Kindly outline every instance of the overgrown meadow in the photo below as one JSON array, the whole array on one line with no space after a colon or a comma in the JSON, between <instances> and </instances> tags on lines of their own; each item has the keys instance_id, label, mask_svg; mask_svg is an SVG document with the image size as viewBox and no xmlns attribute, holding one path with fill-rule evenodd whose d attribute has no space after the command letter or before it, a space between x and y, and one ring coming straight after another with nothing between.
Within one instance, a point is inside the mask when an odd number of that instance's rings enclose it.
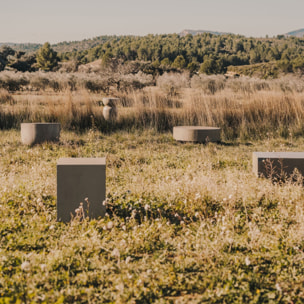
<instances>
[{"instance_id":1,"label":"overgrown meadow","mask_svg":"<svg viewBox=\"0 0 304 304\"><path fill-rule=\"evenodd\" d=\"M1 90L0 198L0 303L302 303L304 299L303 285L304 279L304 200L302 176L297 175L283 183L256 177L252 171L252 151L303 151L304 143L302 121L304 100L301 80L264 81L248 79L225 80L219 77L191 80L185 84L166 86L159 79L157 86L115 93L122 100L118 106L118 121L112 124L102 119L102 98L105 94L83 90L55 92L48 90L10 92ZM106 201L107 213L105 218L93 220L75 218L68 224L56 222L56 162L61 157L107 157ZM31 147L20 144L20 121L60 121L63 126L59 143L45 143ZM179 124L192 124L218 125L222 127L222 144L178 143L172 139L172 126ZM171 78L167 75L167 84Z\"/></svg>"}]
</instances>

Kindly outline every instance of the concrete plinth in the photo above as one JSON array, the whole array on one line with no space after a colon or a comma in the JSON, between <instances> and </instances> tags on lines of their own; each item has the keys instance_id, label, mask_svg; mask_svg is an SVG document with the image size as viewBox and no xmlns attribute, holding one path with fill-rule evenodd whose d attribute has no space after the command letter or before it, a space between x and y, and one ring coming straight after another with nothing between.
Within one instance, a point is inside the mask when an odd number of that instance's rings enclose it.
<instances>
[{"instance_id":1,"label":"concrete plinth","mask_svg":"<svg viewBox=\"0 0 304 304\"><path fill-rule=\"evenodd\" d=\"M108 121L112 121L116 120L117 116L117 114L116 107L105 106L103 109L103 115L105 120Z\"/></svg>"},{"instance_id":2,"label":"concrete plinth","mask_svg":"<svg viewBox=\"0 0 304 304\"><path fill-rule=\"evenodd\" d=\"M119 100L119 98L109 97L108 98L104 98L102 99L104 106L115 107L116 107L117 103Z\"/></svg>"},{"instance_id":3,"label":"concrete plinth","mask_svg":"<svg viewBox=\"0 0 304 304\"><path fill-rule=\"evenodd\" d=\"M178 126L173 128L173 136L175 140L183 142L220 142L220 135L221 129L216 127L194 126Z\"/></svg>"},{"instance_id":4,"label":"concrete plinth","mask_svg":"<svg viewBox=\"0 0 304 304\"><path fill-rule=\"evenodd\" d=\"M304 176L304 152L253 152L252 156L253 158L253 172L258 176L263 176L269 178L279 179L290 176L293 172L296 167L300 173Z\"/></svg>"},{"instance_id":5,"label":"concrete plinth","mask_svg":"<svg viewBox=\"0 0 304 304\"><path fill-rule=\"evenodd\" d=\"M106 207L102 205L106 194L106 158L60 158L57 163L57 221L69 222L71 219L71 214L75 217L75 211L79 206L82 201L85 215L90 217L88 218L94 218L103 217L106 211ZM85 200L88 197L89 207Z\"/></svg>"},{"instance_id":6,"label":"concrete plinth","mask_svg":"<svg viewBox=\"0 0 304 304\"><path fill-rule=\"evenodd\" d=\"M48 141L59 141L60 133L60 123L21 123L21 139L22 143L28 145L32 145Z\"/></svg>"}]
</instances>

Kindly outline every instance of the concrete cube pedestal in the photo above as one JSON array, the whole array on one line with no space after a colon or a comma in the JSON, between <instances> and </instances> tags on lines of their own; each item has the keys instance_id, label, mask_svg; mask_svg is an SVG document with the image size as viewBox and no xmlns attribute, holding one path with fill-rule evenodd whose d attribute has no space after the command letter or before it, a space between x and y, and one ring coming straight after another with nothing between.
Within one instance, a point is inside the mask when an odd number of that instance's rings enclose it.
<instances>
[{"instance_id":1,"label":"concrete cube pedestal","mask_svg":"<svg viewBox=\"0 0 304 304\"><path fill-rule=\"evenodd\" d=\"M183 142L220 142L220 135L221 129L216 127L196 126L178 126L173 128L173 136L175 140Z\"/></svg>"},{"instance_id":2,"label":"concrete cube pedestal","mask_svg":"<svg viewBox=\"0 0 304 304\"><path fill-rule=\"evenodd\" d=\"M57 221L69 222L72 219L71 214L75 217L75 211L79 206L82 201L85 215L90 218L104 217L106 211L106 207L103 204L106 194L106 158L60 158L57 163ZM85 200L88 197L89 207Z\"/></svg>"},{"instance_id":3,"label":"concrete cube pedestal","mask_svg":"<svg viewBox=\"0 0 304 304\"><path fill-rule=\"evenodd\" d=\"M253 158L253 172L258 176L262 176L270 178L275 178L279 179L285 176L290 176L293 172L296 167L300 173L304 176L304 152L253 152L252 156Z\"/></svg>"},{"instance_id":4,"label":"concrete cube pedestal","mask_svg":"<svg viewBox=\"0 0 304 304\"><path fill-rule=\"evenodd\" d=\"M28 145L32 145L48 141L59 141L60 133L60 123L21 123L21 139L22 143Z\"/></svg>"}]
</instances>

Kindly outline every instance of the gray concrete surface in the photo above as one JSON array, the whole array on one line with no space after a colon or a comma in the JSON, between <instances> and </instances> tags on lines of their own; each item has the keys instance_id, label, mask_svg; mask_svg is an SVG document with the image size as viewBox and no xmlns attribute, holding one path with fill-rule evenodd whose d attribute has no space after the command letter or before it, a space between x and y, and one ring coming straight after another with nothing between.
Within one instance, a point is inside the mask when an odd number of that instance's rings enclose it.
<instances>
[{"instance_id":1,"label":"gray concrete surface","mask_svg":"<svg viewBox=\"0 0 304 304\"><path fill-rule=\"evenodd\" d=\"M300 173L304 176L304 152L253 152L252 155L253 167L253 171L256 176L263 176L269 178L276 178L278 179L290 176L293 172L296 167Z\"/></svg>"},{"instance_id":2,"label":"gray concrete surface","mask_svg":"<svg viewBox=\"0 0 304 304\"><path fill-rule=\"evenodd\" d=\"M59 141L60 135L60 123L21 123L21 139L22 143L28 145L32 145L48 141Z\"/></svg>"},{"instance_id":3,"label":"gray concrete surface","mask_svg":"<svg viewBox=\"0 0 304 304\"><path fill-rule=\"evenodd\" d=\"M175 140L183 142L220 142L220 135L221 129L216 127L196 126L178 126L173 128L173 136Z\"/></svg>"},{"instance_id":4,"label":"gray concrete surface","mask_svg":"<svg viewBox=\"0 0 304 304\"><path fill-rule=\"evenodd\" d=\"M117 112L116 107L105 106L103 109L103 115L105 120L108 121L115 121L117 117Z\"/></svg>"},{"instance_id":5,"label":"gray concrete surface","mask_svg":"<svg viewBox=\"0 0 304 304\"><path fill-rule=\"evenodd\" d=\"M109 97L105 98L102 99L104 106L115 107L117 106L117 102L119 101L119 98Z\"/></svg>"},{"instance_id":6,"label":"gray concrete surface","mask_svg":"<svg viewBox=\"0 0 304 304\"><path fill-rule=\"evenodd\" d=\"M75 217L75 211L79 206L82 201L86 217L93 218L103 217L105 213L106 207L102 204L106 196L106 158L60 158L57 163L57 221L70 222L72 213ZM89 206L84 199L88 198Z\"/></svg>"}]
</instances>

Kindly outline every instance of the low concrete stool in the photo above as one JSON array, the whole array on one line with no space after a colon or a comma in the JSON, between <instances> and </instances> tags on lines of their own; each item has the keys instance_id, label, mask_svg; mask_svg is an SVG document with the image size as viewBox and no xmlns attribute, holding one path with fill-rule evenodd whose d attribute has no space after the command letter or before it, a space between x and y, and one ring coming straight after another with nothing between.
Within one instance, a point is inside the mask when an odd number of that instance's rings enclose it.
<instances>
[{"instance_id":1,"label":"low concrete stool","mask_svg":"<svg viewBox=\"0 0 304 304\"><path fill-rule=\"evenodd\" d=\"M79 206L82 201L85 217L93 218L104 217L107 208L102 204L104 203L106 191L106 158L60 158L57 163L57 221L69 222L72 219L71 215L76 216L75 211ZM86 200L86 198L88 198L89 206Z\"/></svg>"},{"instance_id":2,"label":"low concrete stool","mask_svg":"<svg viewBox=\"0 0 304 304\"><path fill-rule=\"evenodd\" d=\"M300 173L304 176L304 152L253 152L252 156L253 158L253 172L258 176L263 176L268 178L281 179L285 176L286 177L290 176L293 172L296 167Z\"/></svg>"},{"instance_id":3,"label":"low concrete stool","mask_svg":"<svg viewBox=\"0 0 304 304\"><path fill-rule=\"evenodd\" d=\"M33 145L39 143L41 143L47 141L59 141L60 133L60 123L21 123L21 140L23 144L29 145Z\"/></svg>"},{"instance_id":4,"label":"low concrete stool","mask_svg":"<svg viewBox=\"0 0 304 304\"><path fill-rule=\"evenodd\" d=\"M185 142L204 142L202 143L211 142L220 142L220 135L221 129L216 127L194 126L178 126L173 128L173 136L175 140Z\"/></svg>"}]
</instances>

